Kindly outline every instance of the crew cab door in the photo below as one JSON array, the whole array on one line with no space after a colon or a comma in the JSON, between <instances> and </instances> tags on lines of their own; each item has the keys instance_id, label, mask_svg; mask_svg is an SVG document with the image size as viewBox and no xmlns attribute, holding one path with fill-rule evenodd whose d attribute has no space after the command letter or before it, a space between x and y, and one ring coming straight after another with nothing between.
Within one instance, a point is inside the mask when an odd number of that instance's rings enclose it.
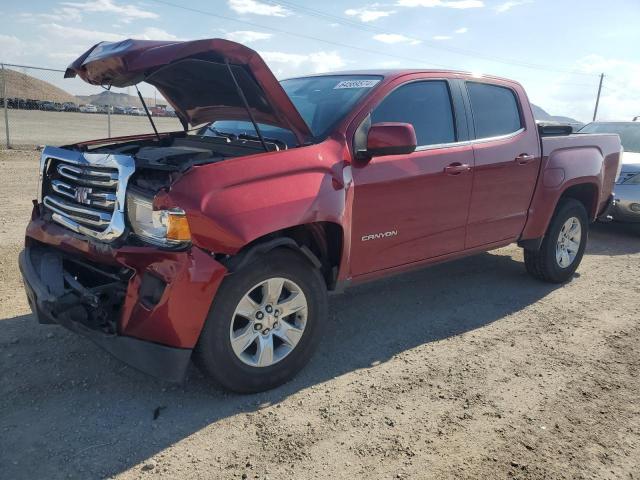
<instances>
[{"instance_id":1,"label":"crew cab door","mask_svg":"<svg viewBox=\"0 0 640 480\"><path fill-rule=\"evenodd\" d=\"M371 110L371 124L382 122L403 122L412 124L416 132L418 148L412 154L375 157L367 162L354 162L352 167L353 187L351 251L350 255L351 275L355 276L406 264L463 250L472 181L473 153L471 144L462 142L468 134L463 109L462 93L457 82L436 79L412 81L389 86L386 96Z\"/></svg>"},{"instance_id":2,"label":"crew cab door","mask_svg":"<svg viewBox=\"0 0 640 480\"><path fill-rule=\"evenodd\" d=\"M540 168L540 147L536 127L526 95L520 87L473 81L467 81L468 102L473 120L475 169L465 248L472 248L519 237L523 229Z\"/></svg>"}]
</instances>

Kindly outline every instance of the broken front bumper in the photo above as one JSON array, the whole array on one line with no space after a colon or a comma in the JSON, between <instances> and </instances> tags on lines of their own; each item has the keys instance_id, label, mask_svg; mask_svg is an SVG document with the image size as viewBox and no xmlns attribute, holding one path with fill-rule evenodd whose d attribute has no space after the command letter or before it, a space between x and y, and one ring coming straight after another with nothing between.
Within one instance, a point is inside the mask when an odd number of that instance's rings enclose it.
<instances>
[{"instance_id":1,"label":"broken front bumper","mask_svg":"<svg viewBox=\"0 0 640 480\"><path fill-rule=\"evenodd\" d=\"M150 247L123 247L116 249L88 242L81 237L63 228L34 218L27 228L26 249L20 254L19 263L30 305L40 323L57 323L90 339L116 357L143 372L166 380L178 382L183 379L194 347L207 316L213 298L226 272L225 268L205 252L194 247L190 251L178 252L163 251Z\"/></svg>"}]
</instances>

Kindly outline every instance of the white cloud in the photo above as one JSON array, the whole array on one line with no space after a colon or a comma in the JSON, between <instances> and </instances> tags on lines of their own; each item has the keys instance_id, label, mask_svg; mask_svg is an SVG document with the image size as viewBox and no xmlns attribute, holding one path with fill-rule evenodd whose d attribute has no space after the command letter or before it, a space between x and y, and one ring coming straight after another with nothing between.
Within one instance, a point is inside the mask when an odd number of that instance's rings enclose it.
<instances>
[{"instance_id":1,"label":"white cloud","mask_svg":"<svg viewBox=\"0 0 640 480\"><path fill-rule=\"evenodd\" d=\"M313 66L315 73L319 73L333 71L337 69L342 68L346 65L345 61L338 53L333 51L329 52L323 51L319 51L309 55L310 61Z\"/></svg>"},{"instance_id":2,"label":"white cloud","mask_svg":"<svg viewBox=\"0 0 640 480\"><path fill-rule=\"evenodd\" d=\"M233 32L228 32L225 37L236 42L244 43L248 43L260 40L270 39L273 35L269 33L252 31L235 31Z\"/></svg>"},{"instance_id":3,"label":"white cloud","mask_svg":"<svg viewBox=\"0 0 640 480\"><path fill-rule=\"evenodd\" d=\"M383 43L391 44L402 43L407 43L412 45L416 45L420 43L420 41L400 34L388 34L385 33L381 34L377 34L373 36L374 39Z\"/></svg>"},{"instance_id":4,"label":"white cloud","mask_svg":"<svg viewBox=\"0 0 640 480\"><path fill-rule=\"evenodd\" d=\"M443 7L457 9L461 9L480 8L484 7L484 2L481 0L397 0L396 6L407 7Z\"/></svg>"},{"instance_id":5,"label":"white cloud","mask_svg":"<svg viewBox=\"0 0 640 480\"><path fill-rule=\"evenodd\" d=\"M75 9L82 12L93 13L109 13L118 15L122 22L128 23L133 20L146 19L154 19L159 18L158 14L153 12L141 9L135 5L123 4L118 4L111 0L88 0L83 2L62 2L61 5Z\"/></svg>"},{"instance_id":6,"label":"white cloud","mask_svg":"<svg viewBox=\"0 0 640 480\"><path fill-rule=\"evenodd\" d=\"M26 46L24 42L17 37L8 35L0 34L0 53L2 51L3 61L7 61L11 62L18 61L24 54L26 50Z\"/></svg>"},{"instance_id":7,"label":"white cloud","mask_svg":"<svg viewBox=\"0 0 640 480\"><path fill-rule=\"evenodd\" d=\"M154 27L148 27L140 32L118 33L105 32L74 27L63 26L56 23L42 24L43 30L47 32L49 36L62 40L74 47L79 44L79 51L76 56L94 44L104 41L115 42L129 38L133 38L145 40L159 40L178 41L180 38L162 29Z\"/></svg>"},{"instance_id":8,"label":"white cloud","mask_svg":"<svg viewBox=\"0 0 640 480\"><path fill-rule=\"evenodd\" d=\"M36 21L59 22L65 22L69 21L74 22L78 22L82 21L82 16L79 9L71 7L62 7L60 8L54 8L51 13L42 13L26 12L18 14L18 18L23 21L31 22Z\"/></svg>"},{"instance_id":9,"label":"white cloud","mask_svg":"<svg viewBox=\"0 0 640 480\"><path fill-rule=\"evenodd\" d=\"M160 40L177 41L181 39L174 35L162 29L154 27L146 27L141 34L135 34L129 35L133 38L148 40Z\"/></svg>"},{"instance_id":10,"label":"white cloud","mask_svg":"<svg viewBox=\"0 0 640 480\"><path fill-rule=\"evenodd\" d=\"M83 47L85 50L93 44L102 41L119 41L127 38L125 35L73 27L63 26L57 23L51 23L47 24L42 24L41 28L48 33L49 36L67 40L73 43L78 40L84 42L84 46Z\"/></svg>"},{"instance_id":11,"label":"white cloud","mask_svg":"<svg viewBox=\"0 0 640 480\"><path fill-rule=\"evenodd\" d=\"M523 5L525 4L532 3L532 0L510 0L496 6L495 9L498 13L503 13L517 6Z\"/></svg>"},{"instance_id":12,"label":"white cloud","mask_svg":"<svg viewBox=\"0 0 640 480\"><path fill-rule=\"evenodd\" d=\"M51 52L47 53L47 57L53 61L57 65L63 65L71 62L80 56L76 53L68 52Z\"/></svg>"},{"instance_id":13,"label":"white cloud","mask_svg":"<svg viewBox=\"0 0 640 480\"><path fill-rule=\"evenodd\" d=\"M433 40L439 41L448 40L452 38L451 36L441 35L432 36Z\"/></svg>"},{"instance_id":14,"label":"white cloud","mask_svg":"<svg viewBox=\"0 0 640 480\"><path fill-rule=\"evenodd\" d=\"M393 68L401 66L402 64L403 63L398 60L389 60L385 61L382 61L377 64L382 68Z\"/></svg>"},{"instance_id":15,"label":"white cloud","mask_svg":"<svg viewBox=\"0 0 640 480\"><path fill-rule=\"evenodd\" d=\"M463 34L468 32L468 28L464 27L463 27L455 30L454 33L459 34Z\"/></svg>"},{"instance_id":16,"label":"white cloud","mask_svg":"<svg viewBox=\"0 0 640 480\"><path fill-rule=\"evenodd\" d=\"M285 17L291 15L291 11L280 5L272 5L254 0L228 0L228 6L234 11L241 14L252 14L279 17Z\"/></svg>"},{"instance_id":17,"label":"white cloud","mask_svg":"<svg viewBox=\"0 0 640 480\"><path fill-rule=\"evenodd\" d=\"M387 17L396 12L393 10L380 10L375 6L372 5L371 7L352 8L345 10L345 14L349 16L353 16L357 17L360 21L365 22L372 22L377 20L381 18Z\"/></svg>"},{"instance_id":18,"label":"white cloud","mask_svg":"<svg viewBox=\"0 0 640 480\"><path fill-rule=\"evenodd\" d=\"M577 72L593 74L591 77L579 76L569 74L558 76L552 81L534 84L529 88L532 101L554 115L564 115L583 121L589 121L592 116L598 84L598 75L605 71L605 75L598 113L598 120L631 120L633 116L640 114L638 107L640 103L640 62L633 62L626 60L607 58L597 55L587 55L576 62L573 66Z\"/></svg>"},{"instance_id":19,"label":"white cloud","mask_svg":"<svg viewBox=\"0 0 640 480\"><path fill-rule=\"evenodd\" d=\"M278 77L307 73L320 73L332 71L342 68L346 65L345 60L336 51L321 51L313 52L307 55L281 52L279 51L263 51L259 52L262 57L269 65Z\"/></svg>"}]
</instances>

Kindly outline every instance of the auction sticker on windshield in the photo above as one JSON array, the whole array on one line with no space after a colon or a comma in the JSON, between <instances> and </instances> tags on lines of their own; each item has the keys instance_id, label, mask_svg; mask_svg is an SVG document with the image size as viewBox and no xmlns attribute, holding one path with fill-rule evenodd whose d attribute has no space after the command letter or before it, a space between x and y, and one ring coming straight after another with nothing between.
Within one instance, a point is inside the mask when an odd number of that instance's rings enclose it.
<instances>
[{"instance_id":1,"label":"auction sticker on windshield","mask_svg":"<svg viewBox=\"0 0 640 480\"><path fill-rule=\"evenodd\" d=\"M367 80L352 80L340 81L333 89L342 89L365 88L371 88L381 81L378 79L371 79Z\"/></svg>"}]
</instances>

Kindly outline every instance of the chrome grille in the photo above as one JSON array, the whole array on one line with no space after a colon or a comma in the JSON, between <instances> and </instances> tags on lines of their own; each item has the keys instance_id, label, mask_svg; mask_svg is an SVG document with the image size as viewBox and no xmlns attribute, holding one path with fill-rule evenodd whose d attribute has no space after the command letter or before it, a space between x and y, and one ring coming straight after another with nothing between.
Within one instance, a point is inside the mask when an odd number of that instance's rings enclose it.
<instances>
[{"instance_id":1,"label":"chrome grille","mask_svg":"<svg viewBox=\"0 0 640 480\"><path fill-rule=\"evenodd\" d=\"M41 200L47 212L51 214L51 220L72 230L103 241L111 241L120 236L125 231L124 213L125 195L127 182L134 170L134 162L132 157L125 155L93 154L50 147L46 147L41 158Z\"/></svg>"}]
</instances>

